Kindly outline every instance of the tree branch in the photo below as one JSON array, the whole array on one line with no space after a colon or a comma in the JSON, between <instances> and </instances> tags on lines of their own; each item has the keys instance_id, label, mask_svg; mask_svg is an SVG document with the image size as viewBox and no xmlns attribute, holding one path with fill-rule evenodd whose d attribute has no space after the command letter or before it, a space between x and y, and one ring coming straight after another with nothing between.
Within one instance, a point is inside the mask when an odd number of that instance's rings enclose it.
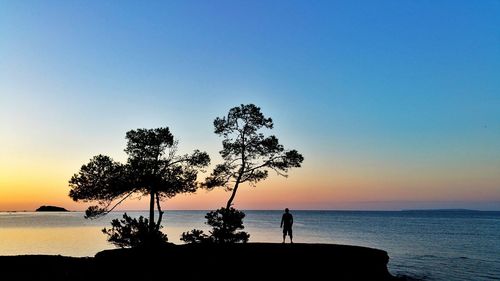
<instances>
[{"instance_id":1,"label":"tree branch","mask_svg":"<svg viewBox=\"0 0 500 281\"><path fill-rule=\"evenodd\" d=\"M272 163L274 160L285 157L284 155L280 155L280 156L273 157L269 159L262 164L247 170L245 173L249 173L247 172L253 173L253 171L257 170L257 169L265 167Z\"/></svg>"},{"instance_id":2,"label":"tree branch","mask_svg":"<svg viewBox=\"0 0 500 281\"><path fill-rule=\"evenodd\" d=\"M134 193L135 193L136 190L132 190L125 196L116 203L112 208L108 209L112 202L109 202L104 209L105 210L102 214L102 216L107 214L114 210L114 209L126 199Z\"/></svg>"},{"instance_id":3,"label":"tree branch","mask_svg":"<svg viewBox=\"0 0 500 281\"><path fill-rule=\"evenodd\" d=\"M289 176L285 173L284 173L273 167L270 168L275 171L279 176L282 176L286 178Z\"/></svg>"},{"instance_id":4,"label":"tree branch","mask_svg":"<svg viewBox=\"0 0 500 281\"><path fill-rule=\"evenodd\" d=\"M168 168L176 164L183 162L188 162L190 160L189 157L185 157L187 158L181 158L175 161L170 162L166 165L163 168L161 172L161 173L165 172Z\"/></svg>"}]
</instances>

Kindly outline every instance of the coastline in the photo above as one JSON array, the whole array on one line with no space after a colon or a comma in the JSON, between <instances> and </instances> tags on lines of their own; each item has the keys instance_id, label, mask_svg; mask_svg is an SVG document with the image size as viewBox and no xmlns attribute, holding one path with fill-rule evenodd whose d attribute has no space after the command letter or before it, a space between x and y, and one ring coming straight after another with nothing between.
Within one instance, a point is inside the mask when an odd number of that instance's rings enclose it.
<instances>
[{"instance_id":1,"label":"coastline","mask_svg":"<svg viewBox=\"0 0 500 281\"><path fill-rule=\"evenodd\" d=\"M93 257L78 258L74 257L42 255L0 256L0 262L5 280L91 280L130 279L144 280L163 278L173 276L188 280L218 280L236 276L252 280L276 278L280 280L287 278L295 279L300 276L307 280L336 280L354 281L359 280L369 280L380 281L399 280L391 275L387 268L389 257L385 251L366 247L331 244L315 244L248 243L220 245L208 244L169 245L160 249L149 250L141 249L122 249L106 250L98 253Z\"/></svg>"}]
</instances>

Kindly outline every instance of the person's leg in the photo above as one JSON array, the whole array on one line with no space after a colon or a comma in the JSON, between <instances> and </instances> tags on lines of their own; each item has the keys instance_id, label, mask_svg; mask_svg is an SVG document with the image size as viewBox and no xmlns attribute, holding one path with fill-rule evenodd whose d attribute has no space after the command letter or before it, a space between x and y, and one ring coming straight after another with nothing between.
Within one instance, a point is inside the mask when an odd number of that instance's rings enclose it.
<instances>
[{"instance_id":1,"label":"person's leg","mask_svg":"<svg viewBox=\"0 0 500 281\"><path fill-rule=\"evenodd\" d=\"M281 243L285 243L286 232L284 230L283 235L283 242Z\"/></svg>"},{"instance_id":2,"label":"person's leg","mask_svg":"<svg viewBox=\"0 0 500 281\"><path fill-rule=\"evenodd\" d=\"M293 238L292 229L289 230L290 241L293 245Z\"/></svg>"}]
</instances>

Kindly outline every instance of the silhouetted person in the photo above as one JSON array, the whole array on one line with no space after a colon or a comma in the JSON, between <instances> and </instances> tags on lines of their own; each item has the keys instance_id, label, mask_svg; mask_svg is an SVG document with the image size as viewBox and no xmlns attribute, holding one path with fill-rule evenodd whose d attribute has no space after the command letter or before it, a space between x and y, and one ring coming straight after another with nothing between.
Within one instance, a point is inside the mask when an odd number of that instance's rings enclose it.
<instances>
[{"instance_id":1,"label":"silhouetted person","mask_svg":"<svg viewBox=\"0 0 500 281\"><path fill-rule=\"evenodd\" d=\"M290 236L290 242L293 243L292 224L293 226L293 217L291 213L289 213L289 209L287 208L286 207L285 212L282 216L282 218L280 228L283 228L283 243L285 243L285 238L287 234Z\"/></svg>"}]
</instances>

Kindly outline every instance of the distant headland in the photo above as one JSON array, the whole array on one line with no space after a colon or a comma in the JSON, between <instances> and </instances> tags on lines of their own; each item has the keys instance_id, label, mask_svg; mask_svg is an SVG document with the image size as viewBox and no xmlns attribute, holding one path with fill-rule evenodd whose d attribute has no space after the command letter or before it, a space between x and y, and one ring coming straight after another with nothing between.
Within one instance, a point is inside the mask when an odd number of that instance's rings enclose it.
<instances>
[{"instance_id":1,"label":"distant headland","mask_svg":"<svg viewBox=\"0 0 500 281\"><path fill-rule=\"evenodd\" d=\"M407 212L480 212L479 210L469 209L404 209L400 211Z\"/></svg>"},{"instance_id":2,"label":"distant headland","mask_svg":"<svg viewBox=\"0 0 500 281\"><path fill-rule=\"evenodd\" d=\"M67 212L69 211L64 208L55 206L44 206L46 205L42 206L37 209L36 208L36 212Z\"/></svg>"}]
</instances>

